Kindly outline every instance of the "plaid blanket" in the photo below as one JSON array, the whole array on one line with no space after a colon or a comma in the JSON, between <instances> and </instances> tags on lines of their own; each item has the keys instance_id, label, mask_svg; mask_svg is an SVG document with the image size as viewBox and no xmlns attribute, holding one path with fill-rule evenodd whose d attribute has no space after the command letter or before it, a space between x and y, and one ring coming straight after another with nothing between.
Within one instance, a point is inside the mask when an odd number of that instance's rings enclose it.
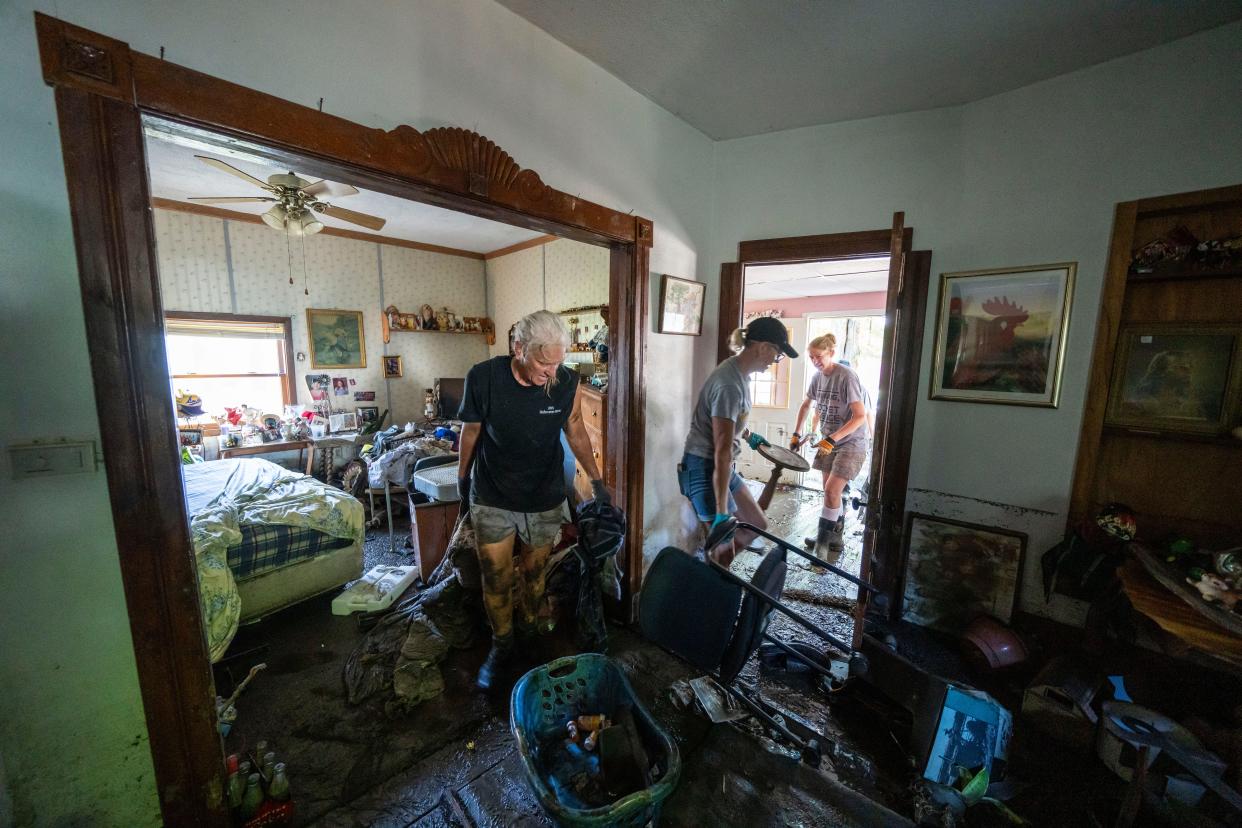
<instances>
[{"instance_id":1,"label":"plaid blanket","mask_svg":"<svg viewBox=\"0 0 1242 828\"><path fill-rule=\"evenodd\" d=\"M315 530L295 526L281 525L250 525L241 527L242 540L240 544L227 548L228 565L237 580L243 580L306 558L312 558L325 552L349 546L354 539L334 537Z\"/></svg>"}]
</instances>

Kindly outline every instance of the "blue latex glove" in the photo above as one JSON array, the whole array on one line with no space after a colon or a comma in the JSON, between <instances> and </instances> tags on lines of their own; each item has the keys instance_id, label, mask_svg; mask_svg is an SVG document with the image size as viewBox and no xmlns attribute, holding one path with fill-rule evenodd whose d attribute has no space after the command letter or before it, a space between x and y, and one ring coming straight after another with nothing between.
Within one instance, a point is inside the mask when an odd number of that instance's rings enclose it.
<instances>
[{"instance_id":1,"label":"blue latex glove","mask_svg":"<svg viewBox=\"0 0 1242 828\"><path fill-rule=\"evenodd\" d=\"M728 519L731 516L727 514L716 514L709 528L709 533L716 528L719 524Z\"/></svg>"},{"instance_id":2,"label":"blue latex glove","mask_svg":"<svg viewBox=\"0 0 1242 828\"><path fill-rule=\"evenodd\" d=\"M757 450L760 446L771 445L769 441L764 437L756 432L752 431L747 438L748 445L753 450Z\"/></svg>"},{"instance_id":3,"label":"blue latex glove","mask_svg":"<svg viewBox=\"0 0 1242 828\"><path fill-rule=\"evenodd\" d=\"M602 480L596 479L591 481L592 495L595 502L601 505L611 505L612 502L611 497Z\"/></svg>"}]
</instances>

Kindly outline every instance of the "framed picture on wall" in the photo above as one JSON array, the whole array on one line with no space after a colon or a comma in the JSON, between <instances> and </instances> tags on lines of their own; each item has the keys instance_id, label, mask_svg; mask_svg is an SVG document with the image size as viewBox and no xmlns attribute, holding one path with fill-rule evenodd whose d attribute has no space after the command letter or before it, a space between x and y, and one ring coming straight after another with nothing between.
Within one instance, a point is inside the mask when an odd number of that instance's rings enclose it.
<instances>
[{"instance_id":1,"label":"framed picture on wall","mask_svg":"<svg viewBox=\"0 0 1242 828\"><path fill-rule=\"evenodd\" d=\"M658 333L699 336L701 333L706 284L665 275L662 278Z\"/></svg>"},{"instance_id":2,"label":"framed picture on wall","mask_svg":"<svg viewBox=\"0 0 1242 828\"><path fill-rule=\"evenodd\" d=\"M379 418L379 410L378 406L365 406L356 408L357 421L359 426L363 427L371 423L377 422Z\"/></svg>"},{"instance_id":3,"label":"framed picture on wall","mask_svg":"<svg viewBox=\"0 0 1242 828\"><path fill-rule=\"evenodd\" d=\"M1057 408L1077 263L1073 262L1009 268L941 274L930 395L931 399L1050 407Z\"/></svg>"},{"instance_id":4,"label":"framed picture on wall","mask_svg":"<svg viewBox=\"0 0 1242 828\"><path fill-rule=\"evenodd\" d=\"M383 373L384 379L390 379L401 378L403 374L402 358L401 355L384 355L382 358Z\"/></svg>"},{"instance_id":5,"label":"framed picture on wall","mask_svg":"<svg viewBox=\"0 0 1242 828\"><path fill-rule=\"evenodd\" d=\"M1119 336L1106 415L1106 424L1139 429L1200 434L1223 434L1231 426L1242 391L1242 360L1239 355L1242 339L1242 326L1139 323L1123 328Z\"/></svg>"},{"instance_id":6,"label":"framed picture on wall","mask_svg":"<svg viewBox=\"0 0 1242 828\"><path fill-rule=\"evenodd\" d=\"M313 368L366 368L366 358L362 312L330 309L307 309L307 327Z\"/></svg>"},{"instance_id":7,"label":"framed picture on wall","mask_svg":"<svg viewBox=\"0 0 1242 828\"><path fill-rule=\"evenodd\" d=\"M977 615L987 614L1009 624L1015 609L1027 536L1021 533L912 512L908 514L905 535L907 539L906 560L902 593L902 617L913 623L956 635Z\"/></svg>"}]
</instances>

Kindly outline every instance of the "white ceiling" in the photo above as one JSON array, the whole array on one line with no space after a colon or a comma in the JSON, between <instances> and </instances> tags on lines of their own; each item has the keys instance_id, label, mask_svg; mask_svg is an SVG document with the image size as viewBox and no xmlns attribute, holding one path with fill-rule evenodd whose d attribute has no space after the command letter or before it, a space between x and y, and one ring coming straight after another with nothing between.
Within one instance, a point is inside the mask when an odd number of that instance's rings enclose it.
<instances>
[{"instance_id":1,"label":"white ceiling","mask_svg":"<svg viewBox=\"0 0 1242 828\"><path fill-rule=\"evenodd\" d=\"M887 290L889 257L888 256L778 265L747 265L744 272L744 300L782 300L807 297L880 291Z\"/></svg>"},{"instance_id":2,"label":"white ceiling","mask_svg":"<svg viewBox=\"0 0 1242 828\"><path fill-rule=\"evenodd\" d=\"M497 0L715 140L793 128L966 103L1138 51L1242 18L1242 0L909 0L850 2L831 0Z\"/></svg>"},{"instance_id":3,"label":"white ceiling","mask_svg":"<svg viewBox=\"0 0 1242 828\"><path fill-rule=\"evenodd\" d=\"M325 215L317 216L326 226L486 254L542 235L542 233L372 191L361 190L357 195L326 200L340 207L385 218L388 222L380 231L374 231ZM272 174L289 172L241 150L207 144L183 135L173 135L156 128L148 128L146 141L152 197L186 201L191 196L233 196L264 195L262 190L194 158L196 154L215 157L263 180ZM208 205L221 209L258 215L270 208L270 203ZM314 181L316 177L303 174L303 178Z\"/></svg>"}]
</instances>

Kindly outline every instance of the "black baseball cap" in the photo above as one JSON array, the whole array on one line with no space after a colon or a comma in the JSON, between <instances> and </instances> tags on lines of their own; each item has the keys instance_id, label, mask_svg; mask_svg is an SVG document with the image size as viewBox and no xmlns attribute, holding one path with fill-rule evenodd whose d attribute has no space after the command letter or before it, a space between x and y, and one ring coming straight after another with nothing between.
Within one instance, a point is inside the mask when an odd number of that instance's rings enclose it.
<instances>
[{"instance_id":1,"label":"black baseball cap","mask_svg":"<svg viewBox=\"0 0 1242 828\"><path fill-rule=\"evenodd\" d=\"M798 353L789 345L788 332L781 320L771 317L757 317L746 326L744 339L748 342L766 342L776 345L787 356L791 358L798 358Z\"/></svg>"}]
</instances>

